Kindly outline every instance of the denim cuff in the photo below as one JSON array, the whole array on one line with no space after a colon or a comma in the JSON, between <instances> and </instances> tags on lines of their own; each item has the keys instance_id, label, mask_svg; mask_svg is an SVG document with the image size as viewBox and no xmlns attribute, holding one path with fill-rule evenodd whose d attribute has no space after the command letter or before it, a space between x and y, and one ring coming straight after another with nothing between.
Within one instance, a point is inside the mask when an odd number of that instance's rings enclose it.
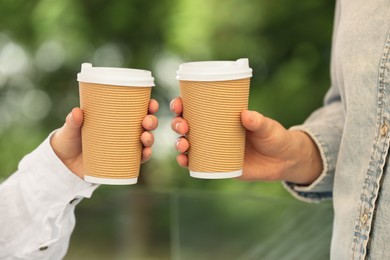
<instances>
[{"instance_id":1,"label":"denim cuff","mask_svg":"<svg viewBox=\"0 0 390 260\"><path fill-rule=\"evenodd\" d=\"M324 200L328 200L332 198L333 182L337 155L338 145L332 145L335 143L326 139L332 136L325 134L320 134L315 131L316 127L308 125L303 125L290 128L292 130L298 130L304 132L310 136L317 146L319 150L323 164L323 170L319 177L309 185L302 185L290 182L283 182L283 186L296 198L303 201L308 202L319 202Z\"/></svg>"}]
</instances>

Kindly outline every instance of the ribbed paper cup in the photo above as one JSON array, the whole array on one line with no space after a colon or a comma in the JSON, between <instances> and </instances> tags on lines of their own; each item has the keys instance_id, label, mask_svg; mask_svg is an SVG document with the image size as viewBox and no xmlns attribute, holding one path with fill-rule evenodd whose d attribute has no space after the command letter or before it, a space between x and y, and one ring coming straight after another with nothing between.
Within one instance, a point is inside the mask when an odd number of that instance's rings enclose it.
<instances>
[{"instance_id":1,"label":"ribbed paper cup","mask_svg":"<svg viewBox=\"0 0 390 260\"><path fill-rule=\"evenodd\" d=\"M150 71L130 69L99 67L94 67L90 64L83 64L82 69L78 76L80 96L80 106L83 110L84 120L82 128L82 141L84 172L84 179L89 182L103 184L136 184L139 173L142 150L142 145L140 138L143 130L142 123L143 118L147 115L151 92L151 88L154 84Z\"/></svg>"},{"instance_id":2,"label":"ribbed paper cup","mask_svg":"<svg viewBox=\"0 0 390 260\"><path fill-rule=\"evenodd\" d=\"M238 177L242 174L245 144L245 130L241 123L241 112L248 108L248 103L250 80L252 73L247 59L240 59L236 61L222 61L194 62L181 64L177 73L177 77L180 81L180 88L183 105L183 118L189 123L189 131L187 136L190 146L188 153L190 175L197 178L214 179Z\"/></svg>"}]
</instances>

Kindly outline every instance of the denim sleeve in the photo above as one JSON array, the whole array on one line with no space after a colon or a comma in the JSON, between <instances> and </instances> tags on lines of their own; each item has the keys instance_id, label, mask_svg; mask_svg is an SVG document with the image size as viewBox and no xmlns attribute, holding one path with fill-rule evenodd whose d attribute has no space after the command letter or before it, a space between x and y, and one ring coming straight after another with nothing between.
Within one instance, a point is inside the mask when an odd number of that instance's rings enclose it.
<instances>
[{"instance_id":1,"label":"denim sleeve","mask_svg":"<svg viewBox=\"0 0 390 260\"><path fill-rule=\"evenodd\" d=\"M311 184L307 186L304 186L288 182L283 183L286 189L295 197L303 201L310 202L320 202L320 201L332 198L333 182L337 159L345 118L344 108L337 88L330 88L325 98L324 106L312 113L306 121L301 125L292 127L291 129L300 130L308 134L317 145L320 152L323 164L323 171L319 177Z\"/></svg>"}]
</instances>

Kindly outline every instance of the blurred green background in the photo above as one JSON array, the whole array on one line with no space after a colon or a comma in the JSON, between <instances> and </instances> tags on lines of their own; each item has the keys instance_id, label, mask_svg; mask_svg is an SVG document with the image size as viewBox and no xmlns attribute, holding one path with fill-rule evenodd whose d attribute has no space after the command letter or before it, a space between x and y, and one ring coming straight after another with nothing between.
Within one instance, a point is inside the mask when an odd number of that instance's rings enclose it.
<instances>
[{"instance_id":1,"label":"blurred green background","mask_svg":"<svg viewBox=\"0 0 390 260\"><path fill-rule=\"evenodd\" d=\"M296 201L282 187L280 183L248 183L235 180L198 180L189 177L188 171L176 165L174 143L177 137L170 129L171 114L168 109L170 100L179 94L175 73L180 62L207 60L234 60L247 57L254 72L251 84L249 107L279 121L286 127L301 123L313 110L321 106L323 96L329 86L330 44L333 20L334 2L323 0L312 1L266 0L167 0L154 1L134 0L89 1L67 0L1 0L0 8L0 179L4 179L15 171L19 160L38 145L52 131L62 125L65 117L71 109L79 104L76 76L83 62L91 62L95 66L116 66L151 70L157 83L151 95L160 102L159 127L155 132L156 137L153 158L142 166L139 185L120 187L101 186L91 199L83 201L76 209L77 224L66 259L328 259L332 220L332 208L330 203L311 205Z\"/></svg>"}]
</instances>

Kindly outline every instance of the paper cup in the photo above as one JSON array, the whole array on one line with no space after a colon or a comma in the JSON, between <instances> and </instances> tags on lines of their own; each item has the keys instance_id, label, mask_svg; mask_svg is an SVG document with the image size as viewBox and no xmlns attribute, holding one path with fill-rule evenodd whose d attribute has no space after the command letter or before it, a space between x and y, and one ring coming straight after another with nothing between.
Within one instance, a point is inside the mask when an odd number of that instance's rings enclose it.
<instances>
[{"instance_id":1,"label":"paper cup","mask_svg":"<svg viewBox=\"0 0 390 260\"><path fill-rule=\"evenodd\" d=\"M90 64L84 63L78 76L80 97L80 106L83 111L84 119L82 130L82 140L84 175L84 179L89 182L101 184L113 184L120 185L137 183L142 152L142 145L140 138L143 131L142 120L147 115L151 92L151 88L155 83L150 71L132 69L99 67L94 67Z\"/></svg>"},{"instance_id":2,"label":"paper cup","mask_svg":"<svg viewBox=\"0 0 390 260\"><path fill-rule=\"evenodd\" d=\"M182 63L177 72L177 78L180 82L181 97L183 102L183 118L189 123L189 131L187 136L190 146L188 152L189 168L191 177L210 179L232 178L242 175L245 145L245 130L241 123L241 112L248 108L249 89L252 70L249 66L248 59L240 59L236 61L214 61Z\"/></svg>"}]
</instances>

